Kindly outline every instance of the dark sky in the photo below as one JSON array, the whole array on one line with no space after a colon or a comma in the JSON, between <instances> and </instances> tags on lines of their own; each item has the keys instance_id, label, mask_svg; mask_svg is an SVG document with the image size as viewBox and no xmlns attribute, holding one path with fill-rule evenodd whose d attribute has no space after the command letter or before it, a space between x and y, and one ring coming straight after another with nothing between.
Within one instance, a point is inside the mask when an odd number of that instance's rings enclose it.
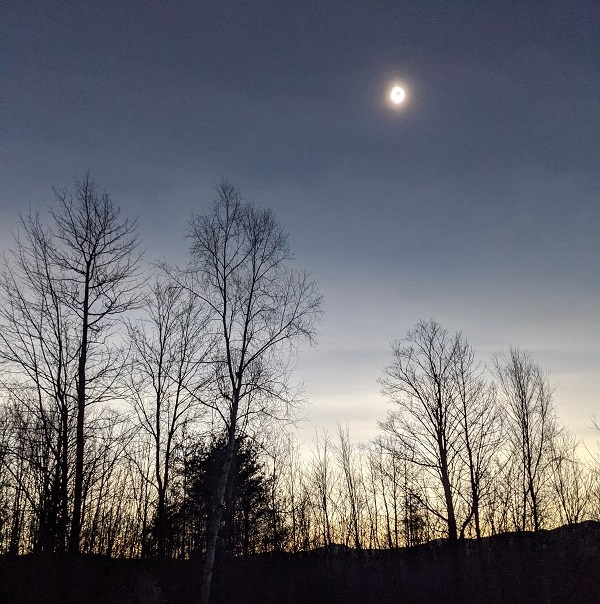
<instances>
[{"instance_id":1,"label":"dark sky","mask_svg":"<svg viewBox=\"0 0 600 604\"><path fill-rule=\"evenodd\" d=\"M386 410L375 381L391 358L389 344L419 320L434 317L450 330L462 330L484 359L513 343L531 351L553 375L560 418L583 436L590 416L599 410L600 371L600 5L596 2L483 2L176 1L130 2L3 2L0 200L0 247L9 248L19 209L46 208L52 203L51 185L68 186L88 168L128 215L138 215L149 257L184 262L186 225L191 213L208 209L217 181L226 176L257 204L271 206L285 226L300 263L316 275L328 300L318 349L300 357L297 376L306 378L314 425L333 429L337 421L347 422L359 438L371 436ZM392 110L385 98L394 81L403 81L409 99L401 110Z\"/></svg>"}]
</instances>

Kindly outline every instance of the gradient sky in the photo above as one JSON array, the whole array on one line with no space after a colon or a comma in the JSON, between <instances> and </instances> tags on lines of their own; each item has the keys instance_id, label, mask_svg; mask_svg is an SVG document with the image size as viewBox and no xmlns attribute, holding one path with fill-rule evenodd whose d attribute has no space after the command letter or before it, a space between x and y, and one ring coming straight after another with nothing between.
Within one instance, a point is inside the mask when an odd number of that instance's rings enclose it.
<instances>
[{"instance_id":1,"label":"gradient sky","mask_svg":"<svg viewBox=\"0 0 600 604\"><path fill-rule=\"evenodd\" d=\"M254 203L272 207L286 229L300 265L314 272L327 299L318 350L306 351L298 361L298 377L306 380L312 426L334 431L337 422L348 422L353 438L366 439L376 434L387 407L376 381L391 360L390 341L401 337L420 319L435 318L450 331L461 330L484 359L512 344L528 349L553 378L558 416L574 433L591 439L590 416L600 412L600 6L597 2L373 1L177 1L2 2L0 247L8 249L19 211L52 204L52 185L68 186L88 168L128 216L137 216L149 257L185 262L187 219L209 207L217 181L226 176ZM401 111L391 110L385 98L391 83L403 80L410 98Z\"/></svg>"}]
</instances>

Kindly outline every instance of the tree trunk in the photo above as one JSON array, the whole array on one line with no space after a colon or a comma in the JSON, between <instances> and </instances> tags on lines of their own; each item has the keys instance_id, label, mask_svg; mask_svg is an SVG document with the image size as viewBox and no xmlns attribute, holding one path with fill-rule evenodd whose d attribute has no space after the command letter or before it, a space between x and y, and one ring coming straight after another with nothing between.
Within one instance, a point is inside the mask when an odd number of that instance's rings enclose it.
<instances>
[{"instance_id":1,"label":"tree trunk","mask_svg":"<svg viewBox=\"0 0 600 604\"><path fill-rule=\"evenodd\" d=\"M90 284L89 278L90 266L85 277L82 327L81 346L78 369L77 400L76 454L73 513L69 543L69 553L78 555L79 551L82 519L82 504L84 461L84 423L86 400L86 372L88 337L89 291Z\"/></svg>"},{"instance_id":2,"label":"tree trunk","mask_svg":"<svg viewBox=\"0 0 600 604\"><path fill-rule=\"evenodd\" d=\"M230 415L230 424L228 432L228 439L226 455L216 492L215 505L210 517L207 529L207 536L206 555L203 572L200 599L200 604L209 604L210 598L212 576L215 562L216 549L219 533L220 524L223 516L226 489L230 471L235 451L235 435L236 429L237 411L239 400L239 391L234 394L234 401Z\"/></svg>"},{"instance_id":3,"label":"tree trunk","mask_svg":"<svg viewBox=\"0 0 600 604\"><path fill-rule=\"evenodd\" d=\"M68 521L68 441L68 412L66 402L61 402L61 426L62 438L60 456L61 473L60 488L60 503L61 507L60 511L59 534L59 552L64 553L66 549L66 540Z\"/></svg>"},{"instance_id":4,"label":"tree trunk","mask_svg":"<svg viewBox=\"0 0 600 604\"><path fill-rule=\"evenodd\" d=\"M457 526L452 495L446 451L442 447L441 454L441 476L443 487L447 513L448 537L450 542L457 542Z\"/></svg>"}]
</instances>

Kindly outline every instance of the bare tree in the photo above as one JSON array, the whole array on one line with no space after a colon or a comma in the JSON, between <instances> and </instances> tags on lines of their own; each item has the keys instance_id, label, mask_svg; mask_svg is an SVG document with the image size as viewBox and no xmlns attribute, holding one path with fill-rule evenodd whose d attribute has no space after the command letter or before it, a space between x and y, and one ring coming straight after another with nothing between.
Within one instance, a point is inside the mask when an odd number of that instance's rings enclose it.
<instances>
[{"instance_id":1,"label":"bare tree","mask_svg":"<svg viewBox=\"0 0 600 604\"><path fill-rule=\"evenodd\" d=\"M129 397L137 419L137 423L153 442L155 487L157 494L155 528L158 557L165 557L167 495L169 491L176 437L186 423L194 420L198 414L198 392L207 381L206 359L210 351L210 339L206 333L207 317L197 298L173 281L156 281L145 306L146 314L136 322L128 323L128 331L132 354Z\"/></svg>"},{"instance_id":2,"label":"bare tree","mask_svg":"<svg viewBox=\"0 0 600 604\"><path fill-rule=\"evenodd\" d=\"M332 501L333 491L335 487L335 477L330 458L331 440L329 435L325 432L320 436L317 434L314 440L314 445L313 454L308 473L314 495L317 499L315 507L318 511L317 515L319 519L320 529L322 542L325 548L330 548L333 544L333 518Z\"/></svg>"},{"instance_id":3,"label":"bare tree","mask_svg":"<svg viewBox=\"0 0 600 604\"><path fill-rule=\"evenodd\" d=\"M140 256L135 255L139 240L135 232L136 223L120 217L120 209L114 205L108 193L100 193L88 172L82 181L76 181L74 195L66 190L55 189L58 206L50 212L54 220L53 243L48 250L52 262L59 272L58 279L68 291L66 302L78 320L78 351L75 472L72 518L68 549L75 554L79 551L82 517L82 502L84 475L85 438L84 432L87 407L94 401L102 400L113 384L116 361L109 345L110 331L118 317L135 306L137 293Z\"/></svg>"},{"instance_id":4,"label":"bare tree","mask_svg":"<svg viewBox=\"0 0 600 604\"><path fill-rule=\"evenodd\" d=\"M118 364L111 340L111 330L119 315L134 305L139 256L134 255L138 243L134 222L120 219L119 212L107 193L100 194L87 173L82 182L76 181L74 194L55 188L57 206L50 211L51 221L46 227L36 214L22 218L24 237L17 239L11 265L4 273L0 287L3 299L0 312L4 325L0 339L0 358L9 364L15 378L9 386L26 385L32 395L23 398L34 405L56 466L53 482L60 506L57 541L64 542L67 520L70 515L69 550L78 553L81 533L85 466L85 431L89 405L105 398L111 392ZM71 511L67 511L71 437L73 427L75 448Z\"/></svg>"},{"instance_id":5,"label":"bare tree","mask_svg":"<svg viewBox=\"0 0 600 604\"><path fill-rule=\"evenodd\" d=\"M277 408L291 403L294 397L289 388L289 359L298 341L305 340L312 341L315 334L315 323L321 311L321 297L317 291L315 282L305 273L294 271L290 265L293 258L284 232L271 211L258 209L244 200L232 185L224 181L218 186L218 196L211 212L193 218L190 227L192 270L197 276L196 294L207 306L211 314L212 328L218 337L214 355L216 391L212 409L221 419L227 433L227 452L215 499L217 503L208 527L207 548L200 602L208 604L217 541L227 481L234 453L236 435L240 421L249 421L254 415L280 414Z\"/></svg>"},{"instance_id":6,"label":"bare tree","mask_svg":"<svg viewBox=\"0 0 600 604\"><path fill-rule=\"evenodd\" d=\"M38 525L42 533L46 533L44 549L65 550L69 517L70 446L73 428L73 393L76 387L77 365L77 333L73 324L74 315L66 303L69 292L65 284L59 280L56 267L52 261L53 235L42 223L39 214L30 214L21 217L22 234L15 238L15 245L5 263L5 267L0 278L0 362L3 372L0 383L13 403L13 419L20 417L27 423L40 426L38 445L46 451L44 471L48 473L42 507L32 506L43 514ZM12 436L20 434L17 429Z\"/></svg>"},{"instance_id":7,"label":"bare tree","mask_svg":"<svg viewBox=\"0 0 600 604\"><path fill-rule=\"evenodd\" d=\"M455 387L455 402L461 427L461 445L459 453L468 472L468 510L460 531L462 537L469 522L474 518L476 538L480 539L482 535L481 510L482 499L489 488L493 474L492 469L501 441L501 426L500 415L496 402L495 388L484 381L482 368L475 358L475 354L472 348L461 334L457 334L454 348L453 379Z\"/></svg>"},{"instance_id":8,"label":"bare tree","mask_svg":"<svg viewBox=\"0 0 600 604\"><path fill-rule=\"evenodd\" d=\"M82 524L81 550L90 553L100 553L118 538L113 531L106 530L104 518L111 511L108 505L112 490L118 487L115 478L121 462L132 439L133 431L126 420L125 415L116 409L107 407L86 426L85 435L86 446L85 453L85 467L82 500L82 517L86 520Z\"/></svg>"},{"instance_id":9,"label":"bare tree","mask_svg":"<svg viewBox=\"0 0 600 604\"><path fill-rule=\"evenodd\" d=\"M526 530L530 518L533 530L537 531L542 527L543 513L541 502L542 492L547 475L548 463L551 457L551 448L558 431L552 400L552 391L547 376L529 354L513 347L506 353L497 354L494 359L495 372L506 411L508 420L509 436L512 441L513 452L520 464L520 479L522 486L522 515L519 529Z\"/></svg>"},{"instance_id":10,"label":"bare tree","mask_svg":"<svg viewBox=\"0 0 600 604\"><path fill-rule=\"evenodd\" d=\"M340 424L338 424L338 444L335 448L337 460L342 470L347 499L349 507L349 526L355 549L360 553L362 548L361 545L361 536L362 520L361 516L362 506L362 499L360 496L360 486L354 461L354 455L352 444L350 440L348 426L344 430Z\"/></svg>"},{"instance_id":11,"label":"bare tree","mask_svg":"<svg viewBox=\"0 0 600 604\"><path fill-rule=\"evenodd\" d=\"M593 473L589 471L578 452L582 445L571 435L565 432L559 435L552 444L552 450L550 464L552 490L557 501L559 517L562 524L573 525L581 521L585 517L589 507L593 488Z\"/></svg>"},{"instance_id":12,"label":"bare tree","mask_svg":"<svg viewBox=\"0 0 600 604\"><path fill-rule=\"evenodd\" d=\"M399 456L395 454L395 443L389 442L390 438L379 437L373 442L370 454L370 463L375 466L380 483L381 499L384 510L385 542L390 550L399 547L401 503L401 464L406 465L406 461L401 460Z\"/></svg>"},{"instance_id":13,"label":"bare tree","mask_svg":"<svg viewBox=\"0 0 600 604\"><path fill-rule=\"evenodd\" d=\"M398 409L389 412L387 421L381 425L384 430L398 439L401 444L401 449L410 452L410 461L434 473L441 483L445 508L445 515L432 508L432 512L440 516L446 524L448 538L454 542L457 538L457 522L455 508L456 471L459 460L457 453L461 435L461 423L455 407L455 386L454 379L456 340L434 320L427 322L420 322L408 332L406 340L392 344L394 363L383 370L385 377L380 381L383 392Z\"/></svg>"}]
</instances>

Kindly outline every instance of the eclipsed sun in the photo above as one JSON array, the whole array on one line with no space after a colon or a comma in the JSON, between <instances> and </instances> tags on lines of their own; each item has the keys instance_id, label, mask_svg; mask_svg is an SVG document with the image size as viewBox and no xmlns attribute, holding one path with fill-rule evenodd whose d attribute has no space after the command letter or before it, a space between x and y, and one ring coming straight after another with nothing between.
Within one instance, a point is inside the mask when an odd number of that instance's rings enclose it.
<instances>
[{"instance_id":1,"label":"eclipsed sun","mask_svg":"<svg viewBox=\"0 0 600 604\"><path fill-rule=\"evenodd\" d=\"M396 105L400 105L404 102L406 97L406 93L404 89L400 86L396 85L391 89L390 96L390 100Z\"/></svg>"}]
</instances>

